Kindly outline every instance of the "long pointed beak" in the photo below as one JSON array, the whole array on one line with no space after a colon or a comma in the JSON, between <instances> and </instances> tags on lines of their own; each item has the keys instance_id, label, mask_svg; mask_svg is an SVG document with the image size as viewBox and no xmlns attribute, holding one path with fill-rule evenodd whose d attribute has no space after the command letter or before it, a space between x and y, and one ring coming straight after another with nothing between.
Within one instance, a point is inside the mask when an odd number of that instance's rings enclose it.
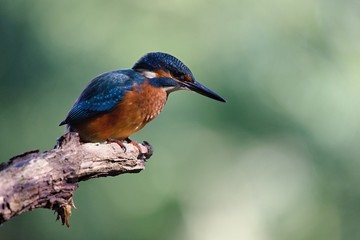
<instances>
[{"instance_id":1,"label":"long pointed beak","mask_svg":"<svg viewBox=\"0 0 360 240\"><path fill-rule=\"evenodd\" d=\"M226 102L226 100L219 95L203 85L196 81L192 82L181 82L180 84L184 85L186 88L190 90L198 93L207 97L217 100L217 101Z\"/></svg>"}]
</instances>

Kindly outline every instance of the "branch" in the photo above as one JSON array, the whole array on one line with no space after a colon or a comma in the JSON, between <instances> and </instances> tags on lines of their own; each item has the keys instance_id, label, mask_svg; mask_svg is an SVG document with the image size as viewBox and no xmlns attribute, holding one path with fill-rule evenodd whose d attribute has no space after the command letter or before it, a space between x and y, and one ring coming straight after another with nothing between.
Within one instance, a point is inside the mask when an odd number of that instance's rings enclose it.
<instances>
[{"instance_id":1,"label":"branch","mask_svg":"<svg viewBox=\"0 0 360 240\"><path fill-rule=\"evenodd\" d=\"M145 168L144 164L146 160L150 158L152 154L152 150L150 145L146 143L138 145L142 153L131 143L123 143L125 151L116 143L105 144L99 143L90 143L80 144L78 134L76 133L68 133L59 138L58 142L54 149L40 154L38 150L27 152L12 158L7 162L0 165L0 225L13 217L36 208L48 208L56 211L58 215L56 219L61 219L62 223L69 226L69 218L71 214L71 208L75 207L72 198L73 195L78 186L78 182L100 177L114 176L126 173L135 173L139 172Z\"/></svg>"}]
</instances>

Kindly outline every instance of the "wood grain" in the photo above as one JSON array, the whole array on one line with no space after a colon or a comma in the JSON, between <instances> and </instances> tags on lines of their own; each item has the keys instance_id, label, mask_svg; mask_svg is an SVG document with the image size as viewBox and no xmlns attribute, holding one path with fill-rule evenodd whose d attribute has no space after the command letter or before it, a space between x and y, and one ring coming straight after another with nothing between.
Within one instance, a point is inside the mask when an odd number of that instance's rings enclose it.
<instances>
[{"instance_id":1,"label":"wood grain","mask_svg":"<svg viewBox=\"0 0 360 240\"><path fill-rule=\"evenodd\" d=\"M152 153L152 147L147 143L139 144L141 154L133 144L127 143L123 143L125 150L116 143L87 143L81 144L77 133L68 133L58 139L56 147L48 152L41 153L37 150L27 152L12 158L7 162L0 165L0 224L1 224L22 213L38 208L48 208L56 211L63 224L69 225L69 218L71 214L71 210L74 205L72 197L80 182L99 177L115 176L126 173L137 173L145 168L145 161L151 157Z\"/></svg>"}]
</instances>

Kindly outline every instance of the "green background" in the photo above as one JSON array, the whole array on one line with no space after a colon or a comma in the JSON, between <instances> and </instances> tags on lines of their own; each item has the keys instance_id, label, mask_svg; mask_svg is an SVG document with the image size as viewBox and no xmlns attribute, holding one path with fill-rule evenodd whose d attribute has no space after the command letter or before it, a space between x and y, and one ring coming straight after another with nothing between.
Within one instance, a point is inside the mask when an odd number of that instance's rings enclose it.
<instances>
[{"instance_id":1,"label":"green background","mask_svg":"<svg viewBox=\"0 0 360 240\"><path fill-rule=\"evenodd\" d=\"M297 1L285 0L255 1L245 0L207 1L178 0L132 1L94 1L2 0L0 6L0 161L7 161L10 157L28 150L39 148L43 151L51 148L64 130L58 125L89 80L103 72L132 66L143 54L153 51L168 52L182 60L193 72L197 80L221 95L229 101L225 104L185 91L172 93L162 114L132 138L138 141L148 140L156 150L142 173L82 182L74 197L78 209L73 211L70 228L62 227L50 210L39 209L14 218L0 227L0 239L181 239L194 240L243 239L250 240L327 239L360 239L360 160L360 109L359 79L360 69L360 1L309 0Z\"/></svg>"}]
</instances>

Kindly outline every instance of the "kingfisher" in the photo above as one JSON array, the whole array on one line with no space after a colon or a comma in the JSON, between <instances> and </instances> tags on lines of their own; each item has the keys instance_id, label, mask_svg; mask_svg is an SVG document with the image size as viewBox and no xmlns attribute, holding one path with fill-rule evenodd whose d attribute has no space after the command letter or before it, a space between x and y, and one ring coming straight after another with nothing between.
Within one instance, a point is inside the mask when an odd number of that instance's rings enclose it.
<instances>
[{"instance_id":1,"label":"kingfisher","mask_svg":"<svg viewBox=\"0 0 360 240\"><path fill-rule=\"evenodd\" d=\"M107 72L99 75L89 82L72 107L64 121L60 122L60 126L67 124L68 130L73 132L78 132L81 142L103 142L111 140L132 142L128 137L142 129L145 125L156 117L162 110L170 93L179 90L190 90L221 102L227 101L219 95L203 85L196 81L192 73L188 67L178 59L169 54L160 52L151 52L140 58L131 69L124 69Z\"/></svg>"}]
</instances>

